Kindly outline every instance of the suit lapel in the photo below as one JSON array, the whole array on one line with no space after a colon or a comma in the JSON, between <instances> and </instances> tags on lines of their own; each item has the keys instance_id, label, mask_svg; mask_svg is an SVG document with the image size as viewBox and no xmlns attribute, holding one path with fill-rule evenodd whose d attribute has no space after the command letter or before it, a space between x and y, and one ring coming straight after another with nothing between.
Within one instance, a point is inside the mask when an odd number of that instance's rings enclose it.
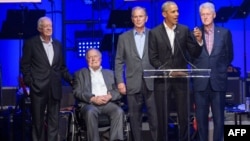
<instances>
[{"instance_id":1,"label":"suit lapel","mask_svg":"<svg viewBox=\"0 0 250 141\"><path fill-rule=\"evenodd\" d=\"M203 25L201 29L203 38L204 43L203 41L204 46L204 50L205 50L207 56L209 56L209 54L207 48L205 37L205 30Z\"/></svg>"},{"instance_id":2,"label":"suit lapel","mask_svg":"<svg viewBox=\"0 0 250 141\"><path fill-rule=\"evenodd\" d=\"M132 48L132 51L136 53L139 59L140 57L139 52L138 52L135 41L133 29L132 31L131 29L128 36L129 40L130 43L129 43Z\"/></svg>"},{"instance_id":3,"label":"suit lapel","mask_svg":"<svg viewBox=\"0 0 250 141\"><path fill-rule=\"evenodd\" d=\"M178 25L178 23L175 30L174 28L175 33L174 42L174 55L178 54L178 52L179 52L181 47L180 43L180 39L183 38L180 36L184 35L182 32L182 31ZM170 45L170 42L168 39L169 43ZM171 48L171 45L170 46ZM172 51L172 48L171 49Z\"/></svg>"},{"instance_id":4,"label":"suit lapel","mask_svg":"<svg viewBox=\"0 0 250 141\"><path fill-rule=\"evenodd\" d=\"M211 54L215 53L217 49L215 47L217 43L218 45L217 41L219 41L216 39L220 39L220 30L216 27L214 27L214 36L213 47L211 51Z\"/></svg>"},{"instance_id":5,"label":"suit lapel","mask_svg":"<svg viewBox=\"0 0 250 141\"><path fill-rule=\"evenodd\" d=\"M105 73L107 72L102 69L101 71L103 76L103 77L107 90L109 90L111 89L107 86L110 86L109 81L110 83L108 75Z\"/></svg>"},{"instance_id":6,"label":"suit lapel","mask_svg":"<svg viewBox=\"0 0 250 141\"><path fill-rule=\"evenodd\" d=\"M56 45L58 44L55 44L54 40L52 43L54 52L54 55L52 63L53 66L54 62L56 62L56 58L57 59L60 52L59 51L59 46Z\"/></svg>"},{"instance_id":7,"label":"suit lapel","mask_svg":"<svg viewBox=\"0 0 250 141\"><path fill-rule=\"evenodd\" d=\"M149 29L146 28L145 31L145 42L143 51L142 58L144 57L146 52L149 52L147 51L148 49L148 39Z\"/></svg>"},{"instance_id":8,"label":"suit lapel","mask_svg":"<svg viewBox=\"0 0 250 141\"><path fill-rule=\"evenodd\" d=\"M168 49L172 50L169 38L167 34L166 30L164 26L164 24L162 24L160 32L163 42L166 42L163 44L166 44L167 49Z\"/></svg>"},{"instance_id":9,"label":"suit lapel","mask_svg":"<svg viewBox=\"0 0 250 141\"><path fill-rule=\"evenodd\" d=\"M41 49L41 54L48 64L50 64L49 61L49 60L44 47L41 39L40 36L37 36L37 43L39 46L38 47L40 51Z\"/></svg>"},{"instance_id":10,"label":"suit lapel","mask_svg":"<svg viewBox=\"0 0 250 141\"><path fill-rule=\"evenodd\" d=\"M91 92L92 92L92 88L91 81L90 71L89 68L87 69L83 69L82 73L83 77L84 78L81 78L85 80L82 80L86 82L86 84L85 84L87 89Z\"/></svg>"}]
</instances>

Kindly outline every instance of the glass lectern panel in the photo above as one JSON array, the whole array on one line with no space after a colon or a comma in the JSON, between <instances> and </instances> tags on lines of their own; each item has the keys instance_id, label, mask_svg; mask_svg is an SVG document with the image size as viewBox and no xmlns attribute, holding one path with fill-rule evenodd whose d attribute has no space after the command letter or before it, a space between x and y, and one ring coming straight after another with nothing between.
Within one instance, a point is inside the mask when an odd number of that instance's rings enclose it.
<instances>
[{"instance_id":1,"label":"glass lectern panel","mask_svg":"<svg viewBox=\"0 0 250 141\"><path fill-rule=\"evenodd\" d=\"M153 70L155 69L151 69L149 70L144 70L144 78L154 79L155 78L164 78L162 79L169 78L188 78L186 79L193 78L209 78L210 76L211 69L159 69ZM188 110L188 117L187 115L188 127L189 127L190 116L190 110ZM187 101L187 109L189 109L190 102L190 98L188 96ZM188 141L192 140L191 139L190 134L190 128L189 128L188 129ZM189 83L187 83L187 87L188 91L187 92L189 96ZM165 88L168 86L167 81L165 81ZM165 91L165 94L167 98L167 91Z\"/></svg>"},{"instance_id":2,"label":"glass lectern panel","mask_svg":"<svg viewBox=\"0 0 250 141\"><path fill-rule=\"evenodd\" d=\"M210 76L211 69L160 69L158 70L152 69L148 70L144 70L144 78L188 78L192 77L192 78L196 77L205 78L209 78Z\"/></svg>"}]
</instances>

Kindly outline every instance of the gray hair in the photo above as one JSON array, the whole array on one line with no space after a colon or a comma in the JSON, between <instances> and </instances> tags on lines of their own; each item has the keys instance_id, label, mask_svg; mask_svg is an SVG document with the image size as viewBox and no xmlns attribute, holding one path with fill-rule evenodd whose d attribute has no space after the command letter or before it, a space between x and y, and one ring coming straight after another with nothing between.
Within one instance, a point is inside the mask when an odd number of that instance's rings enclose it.
<instances>
[{"instance_id":1,"label":"gray hair","mask_svg":"<svg viewBox=\"0 0 250 141\"><path fill-rule=\"evenodd\" d=\"M102 55L101 52L99 52L101 51L95 48L91 48L86 51L86 55L85 56L86 60L88 60L88 55L89 51L95 50L98 54L100 57L101 59Z\"/></svg>"},{"instance_id":2,"label":"gray hair","mask_svg":"<svg viewBox=\"0 0 250 141\"><path fill-rule=\"evenodd\" d=\"M145 8L140 6L135 6L137 7L133 7L131 11L131 16L133 16L134 11L140 9L144 11L146 16L147 16L147 12Z\"/></svg>"},{"instance_id":3,"label":"gray hair","mask_svg":"<svg viewBox=\"0 0 250 141\"><path fill-rule=\"evenodd\" d=\"M203 8L207 8L211 10L211 11L215 13L215 7L213 3L209 2L204 2L206 3L202 3L199 7L199 9L200 13Z\"/></svg>"},{"instance_id":4,"label":"gray hair","mask_svg":"<svg viewBox=\"0 0 250 141\"><path fill-rule=\"evenodd\" d=\"M44 16L44 17L39 18L37 24L37 28L42 28L43 24L43 21L47 20L51 22L53 21L48 17Z\"/></svg>"},{"instance_id":5,"label":"gray hair","mask_svg":"<svg viewBox=\"0 0 250 141\"><path fill-rule=\"evenodd\" d=\"M167 11L170 5L178 5L173 1L167 1L163 3L161 8L162 12Z\"/></svg>"}]
</instances>

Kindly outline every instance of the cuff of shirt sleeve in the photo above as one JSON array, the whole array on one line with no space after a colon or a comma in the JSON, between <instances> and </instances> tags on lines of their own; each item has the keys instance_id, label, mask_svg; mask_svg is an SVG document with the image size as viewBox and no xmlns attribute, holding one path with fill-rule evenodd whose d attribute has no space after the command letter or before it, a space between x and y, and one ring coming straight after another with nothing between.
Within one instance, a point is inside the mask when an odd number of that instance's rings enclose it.
<instances>
[{"instance_id":1,"label":"cuff of shirt sleeve","mask_svg":"<svg viewBox=\"0 0 250 141\"><path fill-rule=\"evenodd\" d=\"M203 40L200 42L197 41L200 46L203 46Z\"/></svg>"}]
</instances>

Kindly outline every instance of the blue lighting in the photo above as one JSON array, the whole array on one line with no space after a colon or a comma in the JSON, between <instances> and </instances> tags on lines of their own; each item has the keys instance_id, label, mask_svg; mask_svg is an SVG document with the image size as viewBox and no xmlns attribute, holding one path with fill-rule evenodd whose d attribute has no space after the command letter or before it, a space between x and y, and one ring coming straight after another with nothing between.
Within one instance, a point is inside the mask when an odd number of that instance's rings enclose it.
<instances>
[{"instance_id":1,"label":"blue lighting","mask_svg":"<svg viewBox=\"0 0 250 141\"><path fill-rule=\"evenodd\" d=\"M99 49L100 47L100 39L80 39L82 40L78 40L76 44L77 46L77 50L79 58L80 57L85 57L86 51L87 50L91 48L94 48Z\"/></svg>"}]
</instances>

